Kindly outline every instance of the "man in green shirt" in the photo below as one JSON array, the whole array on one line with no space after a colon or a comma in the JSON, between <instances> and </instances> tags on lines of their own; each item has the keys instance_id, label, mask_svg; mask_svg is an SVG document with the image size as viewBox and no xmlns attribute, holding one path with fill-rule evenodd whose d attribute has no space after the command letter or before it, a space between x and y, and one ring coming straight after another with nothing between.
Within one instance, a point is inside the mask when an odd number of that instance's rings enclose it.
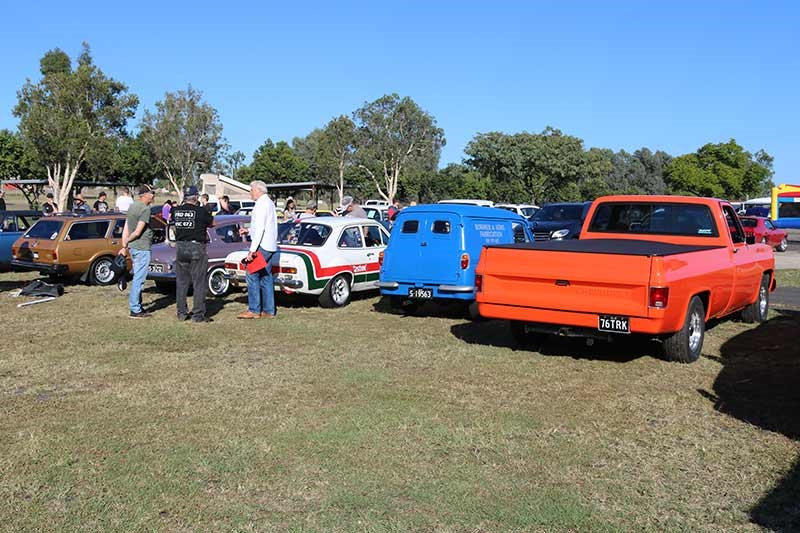
<instances>
[{"instance_id":1,"label":"man in green shirt","mask_svg":"<svg viewBox=\"0 0 800 533\"><path fill-rule=\"evenodd\" d=\"M154 199L154 190L148 185L141 185L139 189L138 200L133 203L128 210L123 233L121 255L129 252L133 266L133 279L130 286L129 305L131 318L148 318L152 315L143 311L141 303L141 294L150 263L153 231L150 225L150 205Z\"/></svg>"}]
</instances>

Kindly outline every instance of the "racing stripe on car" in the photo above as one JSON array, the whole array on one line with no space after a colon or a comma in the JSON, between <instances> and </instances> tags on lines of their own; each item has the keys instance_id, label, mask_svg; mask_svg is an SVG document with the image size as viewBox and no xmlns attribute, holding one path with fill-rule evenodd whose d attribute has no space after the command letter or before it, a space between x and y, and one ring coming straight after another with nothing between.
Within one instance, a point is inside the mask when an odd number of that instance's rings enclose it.
<instances>
[{"instance_id":1,"label":"racing stripe on car","mask_svg":"<svg viewBox=\"0 0 800 533\"><path fill-rule=\"evenodd\" d=\"M314 290L322 288L326 285L328 280L340 273L346 272L353 275L353 269L352 265L343 265L332 267L323 268L320 263L316 254L307 250L292 248L281 246L279 252L298 256L304 261L309 278L308 283L308 289ZM367 272L358 274L354 274L354 282L358 283L366 281L378 280L380 267L378 262L365 264Z\"/></svg>"}]
</instances>

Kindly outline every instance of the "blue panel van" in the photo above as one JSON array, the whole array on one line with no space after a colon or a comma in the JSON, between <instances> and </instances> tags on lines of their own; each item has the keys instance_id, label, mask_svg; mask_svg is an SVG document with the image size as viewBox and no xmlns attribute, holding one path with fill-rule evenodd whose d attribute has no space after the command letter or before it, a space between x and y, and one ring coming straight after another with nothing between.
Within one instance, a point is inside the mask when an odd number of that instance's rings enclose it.
<instances>
[{"instance_id":1,"label":"blue panel van","mask_svg":"<svg viewBox=\"0 0 800 533\"><path fill-rule=\"evenodd\" d=\"M380 271L379 287L382 295L389 296L393 305L411 311L418 304L427 300L457 300L473 304L475 297L474 284L475 270L483 245L529 242L533 240L527 220L517 214L501 209L468 205L446 204L433 204L408 207L399 213L393 226L391 242L384 253Z\"/></svg>"}]
</instances>

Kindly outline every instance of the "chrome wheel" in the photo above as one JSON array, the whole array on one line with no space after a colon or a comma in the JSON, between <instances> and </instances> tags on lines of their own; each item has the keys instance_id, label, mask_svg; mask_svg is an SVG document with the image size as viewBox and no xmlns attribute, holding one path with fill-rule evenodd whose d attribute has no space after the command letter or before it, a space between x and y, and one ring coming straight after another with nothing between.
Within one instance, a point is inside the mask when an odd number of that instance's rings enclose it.
<instances>
[{"instance_id":1,"label":"chrome wheel","mask_svg":"<svg viewBox=\"0 0 800 533\"><path fill-rule=\"evenodd\" d=\"M703 319L697 311L692 313L688 326L688 342L690 351L693 353L698 351L702 342L703 332Z\"/></svg>"},{"instance_id":2,"label":"chrome wheel","mask_svg":"<svg viewBox=\"0 0 800 533\"><path fill-rule=\"evenodd\" d=\"M349 301L350 295L350 286L348 280L343 276L339 276L332 281L331 292L331 296L334 303L338 306L343 306Z\"/></svg>"},{"instance_id":3,"label":"chrome wheel","mask_svg":"<svg viewBox=\"0 0 800 533\"><path fill-rule=\"evenodd\" d=\"M762 282L759 292L759 297L758 304L759 308L760 316L766 318L768 307L768 287Z\"/></svg>"},{"instance_id":4,"label":"chrome wheel","mask_svg":"<svg viewBox=\"0 0 800 533\"><path fill-rule=\"evenodd\" d=\"M787 249L788 245L788 243L787 238L783 238L781 242L778 247L778 251L783 252Z\"/></svg>"},{"instance_id":5,"label":"chrome wheel","mask_svg":"<svg viewBox=\"0 0 800 533\"><path fill-rule=\"evenodd\" d=\"M218 268L211 271L208 276L208 287L210 294L216 297L225 295L228 291L230 286L230 280L225 277L225 270Z\"/></svg>"},{"instance_id":6,"label":"chrome wheel","mask_svg":"<svg viewBox=\"0 0 800 533\"><path fill-rule=\"evenodd\" d=\"M114 274L111 269L112 261L106 258L102 258L95 262L93 269L93 277L96 283L102 285L110 284L114 278Z\"/></svg>"}]
</instances>

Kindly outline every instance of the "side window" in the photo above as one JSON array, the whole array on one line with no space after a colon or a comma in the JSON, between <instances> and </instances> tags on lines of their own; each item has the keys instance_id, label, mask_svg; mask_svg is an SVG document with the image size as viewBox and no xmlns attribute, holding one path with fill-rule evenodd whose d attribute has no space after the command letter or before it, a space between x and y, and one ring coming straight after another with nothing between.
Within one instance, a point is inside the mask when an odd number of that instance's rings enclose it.
<instances>
[{"instance_id":1,"label":"side window","mask_svg":"<svg viewBox=\"0 0 800 533\"><path fill-rule=\"evenodd\" d=\"M343 231L337 246L341 248L359 248L363 247L360 228L358 227L348 227Z\"/></svg>"},{"instance_id":2,"label":"side window","mask_svg":"<svg viewBox=\"0 0 800 533\"><path fill-rule=\"evenodd\" d=\"M419 224L419 220L404 220L400 233L413 234L418 232Z\"/></svg>"},{"instance_id":3,"label":"side window","mask_svg":"<svg viewBox=\"0 0 800 533\"><path fill-rule=\"evenodd\" d=\"M18 231L18 227L16 217L12 216L6 216L2 221L2 227L0 227L0 231L7 232L14 232Z\"/></svg>"},{"instance_id":4,"label":"side window","mask_svg":"<svg viewBox=\"0 0 800 533\"><path fill-rule=\"evenodd\" d=\"M449 234L451 230L451 225L449 221L443 220L434 220L432 227L432 233L437 234Z\"/></svg>"},{"instance_id":5,"label":"side window","mask_svg":"<svg viewBox=\"0 0 800 533\"><path fill-rule=\"evenodd\" d=\"M70 240L104 239L110 224L109 220L102 220L104 221L80 222L75 223L70 227L67 238Z\"/></svg>"},{"instance_id":6,"label":"side window","mask_svg":"<svg viewBox=\"0 0 800 533\"><path fill-rule=\"evenodd\" d=\"M374 225L364 226L364 235L366 248L367 247L381 246L382 243L381 238L381 233L378 227Z\"/></svg>"},{"instance_id":7,"label":"side window","mask_svg":"<svg viewBox=\"0 0 800 533\"><path fill-rule=\"evenodd\" d=\"M522 243L529 242L529 240L522 223L512 222L512 226L514 241L514 243Z\"/></svg>"},{"instance_id":8,"label":"side window","mask_svg":"<svg viewBox=\"0 0 800 533\"><path fill-rule=\"evenodd\" d=\"M239 226L235 224L233 225L227 225L218 227L214 229L218 239L226 243L234 243L242 241L242 236L239 235Z\"/></svg>"},{"instance_id":9,"label":"side window","mask_svg":"<svg viewBox=\"0 0 800 533\"><path fill-rule=\"evenodd\" d=\"M112 230L111 237L115 239L121 239L122 237L125 223L125 219L117 219Z\"/></svg>"},{"instance_id":10,"label":"side window","mask_svg":"<svg viewBox=\"0 0 800 533\"><path fill-rule=\"evenodd\" d=\"M730 230L732 240L734 244L745 243L745 235L738 217L731 207L726 205L727 206L723 206L723 211L727 220L727 224Z\"/></svg>"},{"instance_id":11,"label":"side window","mask_svg":"<svg viewBox=\"0 0 800 533\"><path fill-rule=\"evenodd\" d=\"M764 222L767 229L772 230L776 229L775 228L771 221L767 220L764 221Z\"/></svg>"}]
</instances>

